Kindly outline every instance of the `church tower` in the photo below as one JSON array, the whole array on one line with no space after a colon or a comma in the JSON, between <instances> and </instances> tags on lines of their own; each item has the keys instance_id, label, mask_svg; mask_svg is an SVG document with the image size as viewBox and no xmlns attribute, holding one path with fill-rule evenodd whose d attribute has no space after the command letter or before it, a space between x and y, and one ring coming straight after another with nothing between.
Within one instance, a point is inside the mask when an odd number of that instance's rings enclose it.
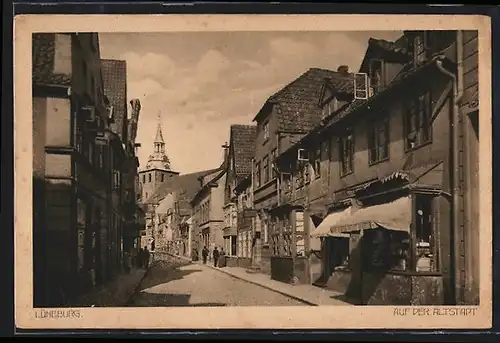
<instances>
[{"instance_id":1,"label":"church tower","mask_svg":"<svg viewBox=\"0 0 500 343\"><path fill-rule=\"evenodd\" d=\"M139 172L139 180L141 192L141 202L145 204L148 200L159 187L169 179L179 174L179 173L171 170L170 161L165 151L165 143L163 137L161 126L161 116L158 114L158 121L156 133L153 145L153 151L149 156L148 161L145 168Z\"/></svg>"}]
</instances>

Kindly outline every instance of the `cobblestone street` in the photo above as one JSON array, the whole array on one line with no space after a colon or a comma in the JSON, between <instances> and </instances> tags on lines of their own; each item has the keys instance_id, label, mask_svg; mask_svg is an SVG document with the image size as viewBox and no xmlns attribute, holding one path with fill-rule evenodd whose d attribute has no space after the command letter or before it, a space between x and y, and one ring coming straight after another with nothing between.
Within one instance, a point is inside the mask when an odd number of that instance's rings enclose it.
<instances>
[{"instance_id":1,"label":"cobblestone street","mask_svg":"<svg viewBox=\"0 0 500 343\"><path fill-rule=\"evenodd\" d=\"M139 290L131 299L128 306L300 306L305 304L262 287L237 279L213 269L200 265L191 264L178 267L172 267L159 264L152 267L147 276L140 285Z\"/></svg>"}]
</instances>

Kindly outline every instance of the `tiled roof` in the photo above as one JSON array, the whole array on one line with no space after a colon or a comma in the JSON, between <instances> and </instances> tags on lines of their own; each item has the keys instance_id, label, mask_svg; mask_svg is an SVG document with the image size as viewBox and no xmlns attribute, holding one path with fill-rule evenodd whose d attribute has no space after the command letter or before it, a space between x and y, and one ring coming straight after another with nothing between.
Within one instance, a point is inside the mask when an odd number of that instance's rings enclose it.
<instances>
[{"instance_id":1,"label":"tiled roof","mask_svg":"<svg viewBox=\"0 0 500 343\"><path fill-rule=\"evenodd\" d=\"M345 74L329 70L317 68L311 68L269 98L266 103L273 103L277 105L278 121L278 130L298 133L310 131L314 126L320 122L322 113L318 103L325 80L329 80L330 84L337 89L337 91L349 94L353 92L353 74L349 73Z\"/></svg>"},{"instance_id":2,"label":"tiled roof","mask_svg":"<svg viewBox=\"0 0 500 343\"><path fill-rule=\"evenodd\" d=\"M101 67L103 82L104 92L113 107L114 125L113 123L114 130L122 139L123 136L124 125L127 117L126 80L126 61L117 60L101 59Z\"/></svg>"},{"instance_id":3,"label":"tiled roof","mask_svg":"<svg viewBox=\"0 0 500 343\"><path fill-rule=\"evenodd\" d=\"M230 143L234 160L234 172L237 180L251 173L252 164L252 160L254 156L255 148L255 140L257 131L255 125L231 125L230 132Z\"/></svg>"},{"instance_id":4,"label":"tiled roof","mask_svg":"<svg viewBox=\"0 0 500 343\"><path fill-rule=\"evenodd\" d=\"M42 85L52 85L69 86L71 83L71 75L58 73L54 73L55 39L55 33L34 33L32 37L32 83Z\"/></svg>"},{"instance_id":5,"label":"tiled roof","mask_svg":"<svg viewBox=\"0 0 500 343\"><path fill-rule=\"evenodd\" d=\"M145 202L148 203L152 203L161 201L166 195L175 191L179 192L179 199L184 200L188 203L200 187L199 177L201 177L212 173L219 169L212 169L188 174L180 175L175 175L170 178L155 191Z\"/></svg>"},{"instance_id":6,"label":"tiled roof","mask_svg":"<svg viewBox=\"0 0 500 343\"><path fill-rule=\"evenodd\" d=\"M381 39L370 38L368 42L369 45L373 45L378 47L385 51L390 53L399 54L403 57L407 57L409 52L408 49L408 44L406 36L401 36L398 40L393 42Z\"/></svg>"}]
</instances>

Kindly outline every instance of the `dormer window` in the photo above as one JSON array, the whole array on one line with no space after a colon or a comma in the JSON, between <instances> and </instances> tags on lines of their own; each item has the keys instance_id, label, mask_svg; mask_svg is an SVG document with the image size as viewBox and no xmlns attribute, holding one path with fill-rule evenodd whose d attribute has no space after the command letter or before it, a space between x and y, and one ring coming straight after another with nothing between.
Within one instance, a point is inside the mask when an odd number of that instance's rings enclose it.
<instances>
[{"instance_id":1,"label":"dormer window","mask_svg":"<svg viewBox=\"0 0 500 343\"><path fill-rule=\"evenodd\" d=\"M414 36L413 43L413 53L415 67L425 62L426 58L425 39L425 35L423 34L418 34Z\"/></svg>"},{"instance_id":2,"label":"dormer window","mask_svg":"<svg viewBox=\"0 0 500 343\"><path fill-rule=\"evenodd\" d=\"M322 113L322 117L323 119L327 117L338 109L338 99L335 97L331 97L323 106Z\"/></svg>"},{"instance_id":3,"label":"dormer window","mask_svg":"<svg viewBox=\"0 0 500 343\"><path fill-rule=\"evenodd\" d=\"M384 69L384 64L382 60L373 60L371 61L370 62L369 74L370 84L370 90L374 93L376 93L381 90L381 88L385 86Z\"/></svg>"},{"instance_id":4,"label":"dormer window","mask_svg":"<svg viewBox=\"0 0 500 343\"><path fill-rule=\"evenodd\" d=\"M267 123L264 123L263 128L264 136L264 140L270 139L269 138L269 122L265 122Z\"/></svg>"}]
</instances>

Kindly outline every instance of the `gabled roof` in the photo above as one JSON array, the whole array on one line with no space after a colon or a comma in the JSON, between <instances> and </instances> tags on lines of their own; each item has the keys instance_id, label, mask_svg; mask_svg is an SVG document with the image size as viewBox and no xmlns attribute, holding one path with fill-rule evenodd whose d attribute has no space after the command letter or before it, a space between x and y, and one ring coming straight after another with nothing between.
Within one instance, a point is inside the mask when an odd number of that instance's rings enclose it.
<instances>
[{"instance_id":1,"label":"gabled roof","mask_svg":"<svg viewBox=\"0 0 500 343\"><path fill-rule=\"evenodd\" d=\"M335 87L338 92L349 93L353 93L353 74L337 72L325 69L315 68L311 68L269 98L253 120L257 121L264 109L270 104L275 104L277 112L278 131L287 132L304 133L309 131L321 121L322 110L318 105L319 98L326 79Z\"/></svg>"},{"instance_id":2,"label":"gabled roof","mask_svg":"<svg viewBox=\"0 0 500 343\"><path fill-rule=\"evenodd\" d=\"M232 155L234 163L234 175L238 181L239 180L247 175L251 173L252 165L252 160L254 156L255 148L255 141L257 130L255 125L231 125L230 130L230 146L232 151Z\"/></svg>"},{"instance_id":3,"label":"gabled roof","mask_svg":"<svg viewBox=\"0 0 500 343\"><path fill-rule=\"evenodd\" d=\"M398 40L394 41L389 41L381 39L369 38L368 42L368 46L360 68L360 72L368 72L369 61L373 58L380 58L389 62L396 63L401 63L403 64L410 60L410 54L408 46L408 40L406 35L402 35Z\"/></svg>"},{"instance_id":4,"label":"gabled roof","mask_svg":"<svg viewBox=\"0 0 500 343\"><path fill-rule=\"evenodd\" d=\"M32 84L45 85L70 86L71 82L71 74L54 73L55 42L56 38L56 33L34 33L32 36Z\"/></svg>"},{"instance_id":5,"label":"gabled roof","mask_svg":"<svg viewBox=\"0 0 500 343\"><path fill-rule=\"evenodd\" d=\"M103 80L103 84L104 92L113 107L114 126L116 127L116 132L122 139L124 126L127 116L127 107L126 103L127 91L126 86L127 82L126 69L126 61L119 60L101 59L101 68Z\"/></svg>"},{"instance_id":6,"label":"gabled roof","mask_svg":"<svg viewBox=\"0 0 500 343\"><path fill-rule=\"evenodd\" d=\"M146 199L145 203L156 203L160 201L172 192L177 191L179 200L188 199L190 200L196 192L200 186L199 178L205 175L212 173L218 169L213 169L187 174L179 175L175 175L170 178L164 183L147 199Z\"/></svg>"},{"instance_id":7,"label":"gabled roof","mask_svg":"<svg viewBox=\"0 0 500 343\"><path fill-rule=\"evenodd\" d=\"M190 200L190 204L194 203L195 201L201 193L205 190L210 187L210 185L219 180L225 173L226 175L227 170L224 164L224 162L218 169L214 170L214 172L208 175L202 177L203 184L201 185L197 191Z\"/></svg>"}]
</instances>

